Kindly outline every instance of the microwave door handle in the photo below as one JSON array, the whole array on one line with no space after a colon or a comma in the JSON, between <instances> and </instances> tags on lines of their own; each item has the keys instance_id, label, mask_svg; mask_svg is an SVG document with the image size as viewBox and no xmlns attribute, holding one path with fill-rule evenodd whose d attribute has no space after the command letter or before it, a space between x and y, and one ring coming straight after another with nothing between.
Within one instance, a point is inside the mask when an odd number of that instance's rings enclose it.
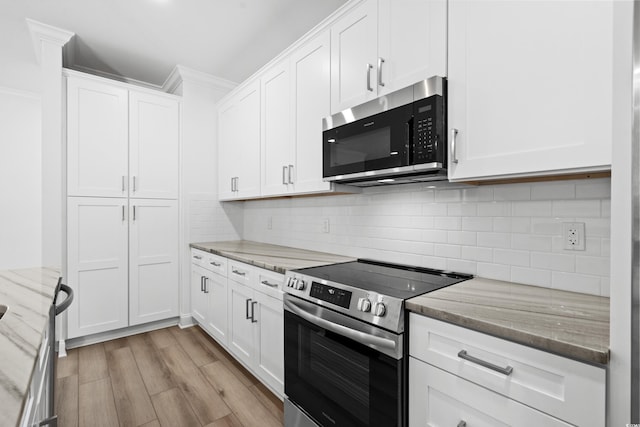
<instances>
[{"instance_id":1,"label":"microwave door handle","mask_svg":"<svg viewBox=\"0 0 640 427\"><path fill-rule=\"evenodd\" d=\"M397 353L399 350L397 343L390 339L373 335L344 326L307 312L295 302L289 299L283 300L284 308L312 324L330 331L365 345L384 349L386 354L393 353Z\"/></svg>"}]
</instances>

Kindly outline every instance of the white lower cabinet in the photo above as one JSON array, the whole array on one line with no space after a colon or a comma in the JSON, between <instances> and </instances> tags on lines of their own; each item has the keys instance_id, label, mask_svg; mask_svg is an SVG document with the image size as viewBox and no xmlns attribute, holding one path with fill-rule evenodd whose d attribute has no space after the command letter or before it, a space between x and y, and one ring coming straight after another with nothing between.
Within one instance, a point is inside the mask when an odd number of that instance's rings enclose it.
<instances>
[{"instance_id":1,"label":"white lower cabinet","mask_svg":"<svg viewBox=\"0 0 640 427\"><path fill-rule=\"evenodd\" d=\"M410 357L409 376L409 417L411 426L513 426L563 426L568 425L605 426L606 373L604 368L580 362L416 314L411 314L409 336Z\"/></svg>"},{"instance_id":2,"label":"white lower cabinet","mask_svg":"<svg viewBox=\"0 0 640 427\"><path fill-rule=\"evenodd\" d=\"M192 294L192 316L197 323L269 388L281 398L284 394L284 313L282 301L283 275L207 253L196 249L192 249ZM206 266L217 263L217 268L214 273ZM220 271L226 267L225 274Z\"/></svg>"},{"instance_id":3,"label":"white lower cabinet","mask_svg":"<svg viewBox=\"0 0 640 427\"><path fill-rule=\"evenodd\" d=\"M67 241L68 259L67 266L68 284L75 290L76 302L70 306L68 317L68 338L74 338L113 330L129 326L178 316L178 206L176 200L152 200L111 198L69 197L67 207Z\"/></svg>"}]
</instances>

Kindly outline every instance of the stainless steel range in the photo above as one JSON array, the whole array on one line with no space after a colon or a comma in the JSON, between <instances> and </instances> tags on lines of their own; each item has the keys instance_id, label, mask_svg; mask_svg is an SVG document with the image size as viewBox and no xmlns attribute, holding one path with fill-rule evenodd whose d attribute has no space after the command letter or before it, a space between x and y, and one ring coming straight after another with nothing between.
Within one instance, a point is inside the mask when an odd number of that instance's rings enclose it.
<instances>
[{"instance_id":1,"label":"stainless steel range","mask_svg":"<svg viewBox=\"0 0 640 427\"><path fill-rule=\"evenodd\" d=\"M407 347L404 339L405 323L404 300L466 280L473 276L443 271L367 260L288 271L285 280L285 427L302 426L406 426L407 384Z\"/></svg>"}]
</instances>

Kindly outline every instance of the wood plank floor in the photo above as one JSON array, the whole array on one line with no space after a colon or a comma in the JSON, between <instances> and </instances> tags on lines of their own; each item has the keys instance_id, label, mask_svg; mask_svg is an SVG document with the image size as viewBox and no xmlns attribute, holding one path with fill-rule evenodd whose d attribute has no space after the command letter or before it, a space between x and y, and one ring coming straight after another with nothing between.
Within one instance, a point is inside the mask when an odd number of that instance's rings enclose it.
<instances>
[{"instance_id":1,"label":"wood plank floor","mask_svg":"<svg viewBox=\"0 0 640 427\"><path fill-rule=\"evenodd\" d=\"M89 346L69 350L67 357L57 359L56 408L59 427L161 426L166 427L226 427L283 426L283 403L275 396L211 338L197 327L183 329L172 327Z\"/></svg>"}]
</instances>

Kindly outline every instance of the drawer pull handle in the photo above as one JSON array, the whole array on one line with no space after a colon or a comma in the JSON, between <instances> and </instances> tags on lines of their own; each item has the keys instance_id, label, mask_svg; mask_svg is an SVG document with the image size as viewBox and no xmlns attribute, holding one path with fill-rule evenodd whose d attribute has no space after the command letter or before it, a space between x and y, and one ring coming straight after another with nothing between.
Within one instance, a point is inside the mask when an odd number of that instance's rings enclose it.
<instances>
[{"instance_id":1,"label":"drawer pull handle","mask_svg":"<svg viewBox=\"0 0 640 427\"><path fill-rule=\"evenodd\" d=\"M277 282L276 284L271 283L266 280L264 280L260 282L262 283L260 284L274 288L277 288L278 286Z\"/></svg>"},{"instance_id":2,"label":"drawer pull handle","mask_svg":"<svg viewBox=\"0 0 640 427\"><path fill-rule=\"evenodd\" d=\"M193 258L199 260L203 259L202 258L202 256L194 255Z\"/></svg>"},{"instance_id":3,"label":"drawer pull handle","mask_svg":"<svg viewBox=\"0 0 640 427\"><path fill-rule=\"evenodd\" d=\"M232 273L237 274L235 275L245 276L246 274L247 273L234 269L232 269Z\"/></svg>"},{"instance_id":4,"label":"drawer pull handle","mask_svg":"<svg viewBox=\"0 0 640 427\"><path fill-rule=\"evenodd\" d=\"M490 369L505 375L508 376L512 373L513 369L511 366L501 367L469 355L466 350L462 350L458 353L458 357Z\"/></svg>"},{"instance_id":5,"label":"drawer pull handle","mask_svg":"<svg viewBox=\"0 0 640 427\"><path fill-rule=\"evenodd\" d=\"M210 262L210 264L216 267L220 267L222 265L219 263L215 262L211 261L213 262Z\"/></svg>"},{"instance_id":6,"label":"drawer pull handle","mask_svg":"<svg viewBox=\"0 0 640 427\"><path fill-rule=\"evenodd\" d=\"M467 427L466 421L462 420L457 424L457 427Z\"/></svg>"}]
</instances>

